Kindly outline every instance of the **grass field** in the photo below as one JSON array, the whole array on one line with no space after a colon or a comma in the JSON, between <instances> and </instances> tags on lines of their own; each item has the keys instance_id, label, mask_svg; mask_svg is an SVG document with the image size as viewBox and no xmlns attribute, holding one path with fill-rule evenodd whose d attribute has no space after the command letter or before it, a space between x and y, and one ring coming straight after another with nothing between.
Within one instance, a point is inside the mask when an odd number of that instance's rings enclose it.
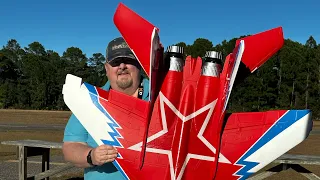
<instances>
[{"instance_id":1,"label":"grass field","mask_svg":"<svg viewBox=\"0 0 320 180\"><path fill-rule=\"evenodd\" d=\"M49 126L52 125L65 125L68 119L72 112L66 111L55 111L21 110L4 110L0 109L0 124L45 124ZM35 131L23 130L15 131L9 130L7 131L0 131L0 141L2 141L28 139L49 140L47 141L61 142L63 138L63 130L57 131ZM303 142L288 152L294 154L320 155L320 134L316 135L311 135ZM16 159L15 155L16 153L16 147L10 146L0 145L0 160L12 159ZM281 179L285 180L300 179L306 179L292 170L288 170L275 175L267 179ZM320 166L303 166L306 168L320 176ZM313 129L316 130L320 130L320 121L315 121ZM62 154L60 150L53 150L51 154Z\"/></svg>"}]
</instances>

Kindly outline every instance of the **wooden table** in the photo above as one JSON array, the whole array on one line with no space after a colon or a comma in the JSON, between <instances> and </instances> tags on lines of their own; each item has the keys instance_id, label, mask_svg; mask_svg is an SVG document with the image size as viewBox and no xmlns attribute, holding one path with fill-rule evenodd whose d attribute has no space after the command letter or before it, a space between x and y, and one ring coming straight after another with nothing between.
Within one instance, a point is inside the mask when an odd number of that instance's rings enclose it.
<instances>
[{"instance_id":1,"label":"wooden table","mask_svg":"<svg viewBox=\"0 0 320 180\"><path fill-rule=\"evenodd\" d=\"M50 176L74 167L71 163L66 163L66 165L60 167L53 170L49 170L50 160L50 149L54 148L57 149L62 149L62 143L53 142L37 140L19 140L17 141L5 141L1 142L1 144L6 145L11 145L18 146L17 154L19 162L19 180L34 179L44 179L48 180ZM41 155L42 157L42 173L40 173L36 175L31 177L27 177L27 158L33 156L38 156Z\"/></svg>"}]
</instances>

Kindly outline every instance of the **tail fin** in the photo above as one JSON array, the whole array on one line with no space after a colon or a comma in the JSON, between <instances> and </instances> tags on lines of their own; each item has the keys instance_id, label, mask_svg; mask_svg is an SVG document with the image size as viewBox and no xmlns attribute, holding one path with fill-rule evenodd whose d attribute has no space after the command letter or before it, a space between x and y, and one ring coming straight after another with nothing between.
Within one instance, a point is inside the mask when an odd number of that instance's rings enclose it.
<instances>
[{"instance_id":1,"label":"tail fin","mask_svg":"<svg viewBox=\"0 0 320 180\"><path fill-rule=\"evenodd\" d=\"M152 47L160 43L153 43L153 41L159 41L158 33L159 29L149 22L130 9L126 6L124 4L120 3L114 15L114 22L119 31L138 60L142 66L148 77L150 78L151 72L150 68L152 65L152 61L154 55L153 49L157 49L159 47Z\"/></svg>"},{"instance_id":2,"label":"tail fin","mask_svg":"<svg viewBox=\"0 0 320 180\"><path fill-rule=\"evenodd\" d=\"M266 31L237 40L236 42L236 46L239 45L241 40L244 40L245 44L245 50L242 56L242 60L241 60L246 66L246 67L250 69L251 73L257 69L273 55L279 50L280 50L284 43L284 39L283 34L282 27L279 27Z\"/></svg>"},{"instance_id":3,"label":"tail fin","mask_svg":"<svg viewBox=\"0 0 320 180\"><path fill-rule=\"evenodd\" d=\"M149 22L127 7L124 4L120 3L114 15L114 22L116 26L132 51L135 55L141 65L149 79L149 102L150 100L147 122L145 125L145 135L142 148L140 160L140 167L142 167L145 151L146 140L148 131L149 124L151 117L154 104L157 96L160 89L157 83L159 67L159 63L162 59L163 50L158 33L159 29Z\"/></svg>"}]
</instances>

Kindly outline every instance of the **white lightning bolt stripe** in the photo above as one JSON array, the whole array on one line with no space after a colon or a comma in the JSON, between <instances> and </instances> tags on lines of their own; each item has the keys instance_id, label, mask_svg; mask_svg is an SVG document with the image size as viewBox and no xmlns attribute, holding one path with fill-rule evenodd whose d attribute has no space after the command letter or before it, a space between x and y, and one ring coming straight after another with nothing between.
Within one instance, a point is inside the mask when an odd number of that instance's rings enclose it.
<instances>
[{"instance_id":1,"label":"white lightning bolt stripe","mask_svg":"<svg viewBox=\"0 0 320 180\"><path fill-rule=\"evenodd\" d=\"M70 109L76 116L92 137L98 145L103 145L102 140L114 141L109 133L114 133L114 130L110 127L108 123L113 123L113 121L108 118L104 113L99 110L93 102L91 98L92 93L82 84L82 79L73 75L67 74L66 81L63 87L64 100L67 105ZM129 180L129 178L122 168L117 161L112 162L125 178ZM117 158L122 158L121 156Z\"/></svg>"},{"instance_id":2,"label":"white lightning bolt stripe","mask_svg":"<svg viewBox=\"0 0 320 180\"><path fill-rule=\"evenodd\" d=\"M92 96L95 96L96 99L93 101L96 101L95 103L99 103L95 105L97 106L92 107L93 110L95 108L99 111L91 111L93 112L89 115L93 115L97 117L92 117L89 119L94 119L94 121L91 121L91 125L96 124L95 127L95 131L89 133L91 134L89 135L93 135L102 140L106 140L114 143L116 138L123 138L120 133L115 130L122 127L116 123L115 122L107 111L101 104L97 95L92 93L88 90L84 84L83 83L81 87L82 93L82 97L86 97L83 99L88 99L89 102L91 100L91 104L94 104L93 102ZM115 142L118 143L117 147L123 147L123 146L119 141ZM113 124L119 126L117 127L111 127L110 123L111 124ZM115 138L112 134L108 134L113 133L118 135ZM90 105L87 105L86 108L90 107ZM107 131L108 133L104 133Z\"/></svg>"},{"instance_id":3,"label":"white lightning bolt stripe","mask_svg":"<svg viewBox=\"0 0 320 180\"><path fill-rule=\"evenodd\" d=\"M102 145L104 143L100 140L114 141L114 138L108 133L116 133L120 136L116 138L123 138L119 132L115 132L116 128L121 128L121 126L117 124L116 125L120 127L112 127L108 124L115 124L115 120L109 119L112 118L99 101L96 102L105 113L100 111L92 101L92 96L97 96L88 90L84 84L81 84L81 79L75 76L71 77L70 75L71 79L67 78L66 84L64 85L63 90L64 98L67 100L68 104L72 111L94 139L98 145ZM81 100L77 99L81 96ZM106 112L108 115L110 116L106 116ZM74 88L79 87L81 88Z\"/></svg>"},{"instance_id":4,"label":"white lightning bolt stripe","mask_svg":"<svg viewBox=\"0 0 320 180\"><path fill-rule=\"evenodd\" d=\"M79 77L73 77L69 76L66 80L66 82L63 88L63 92L66 103L73 113L81 123L87 130L94 139L98 145L102 145L101 137L104 137L106 139L112 139L108 132L112 132L112 130L107 123L109 121L107 117L102 114L100 110L93 105L90 95L86 89L85 91L81 85L81 77L78 85L74 85L75 80ZM77 101L78 97L81 97L81 101ZM92 123L92 119L98 120L94 122L96 123ZM90 113L84 113L86 112L92 112ZM101 132L98 135L97 132ZM72 81L73 83L68 84ZM79 87L81 88L74 88Z\"/></svg>"}]
</instances>

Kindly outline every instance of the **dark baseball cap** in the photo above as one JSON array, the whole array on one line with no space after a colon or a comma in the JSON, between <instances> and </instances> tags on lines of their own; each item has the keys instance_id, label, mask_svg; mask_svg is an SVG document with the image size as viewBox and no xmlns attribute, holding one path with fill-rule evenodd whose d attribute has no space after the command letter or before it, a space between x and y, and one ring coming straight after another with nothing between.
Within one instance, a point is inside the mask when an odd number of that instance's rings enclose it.
<instances>
[{"instance_id":1,"label":"dark baseball cap","mask_svg":"<svg viewBox=\"0 0 320 180\"><path fill-rule=\"evenodd\" d=\"M113 65L117 65L124 61L127 61L124 63L130 63L130 62L135 64L138 62L135 56L125 41L122 37L117 37L119 38L116 38L110 42L109 43L107 47L106 54L106 62L113 66Z\"/></svg>"}]
</instances>

